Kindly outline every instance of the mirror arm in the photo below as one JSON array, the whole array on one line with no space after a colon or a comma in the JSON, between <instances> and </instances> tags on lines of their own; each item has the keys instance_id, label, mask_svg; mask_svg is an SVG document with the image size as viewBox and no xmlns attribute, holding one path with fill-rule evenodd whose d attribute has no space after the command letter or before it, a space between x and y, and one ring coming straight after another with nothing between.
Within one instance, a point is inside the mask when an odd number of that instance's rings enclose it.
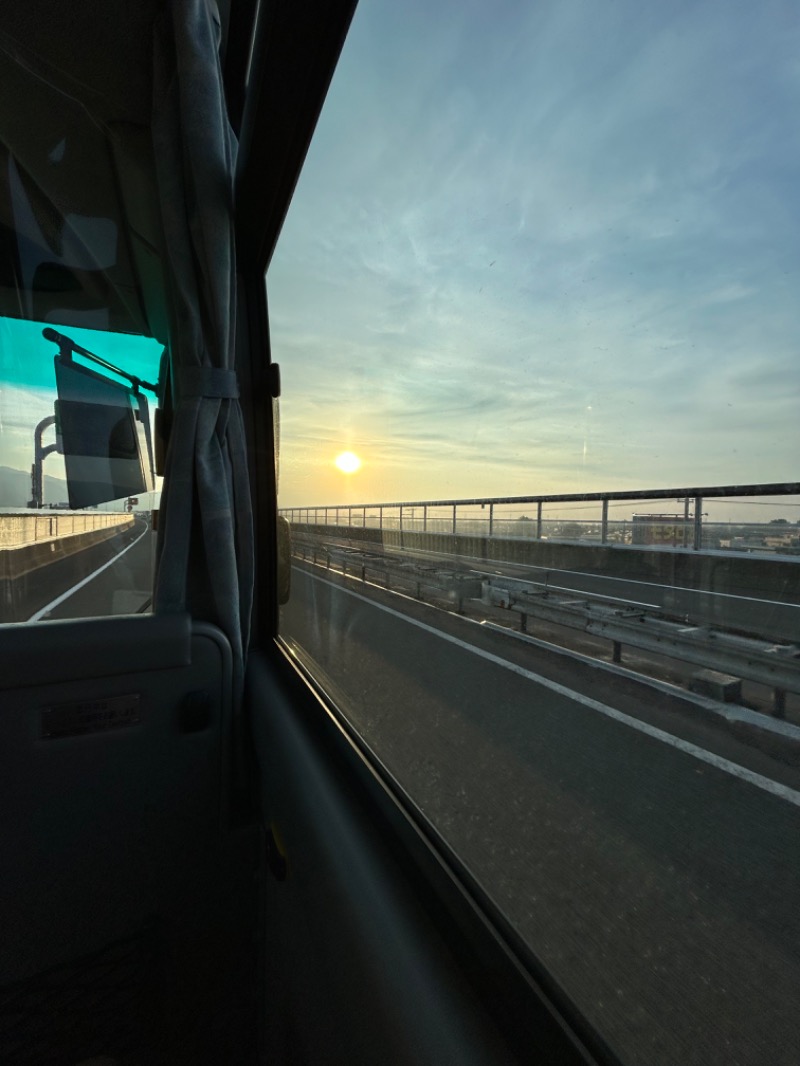
<instances>
[{"instance_id":1,"label":"mirror arm","mask_svg":"<svg viewBox=\"0 0 800 1066\"><path fill-rule=\"evenodd\" d=\"M142 380L115 366L99 356L78 345L70 338L49 327L43 330L43 337L47 340L57 344L59 348L59 356L66 362L71 362L73 352L98 364L107 370L129 381L133 387L134 392L137 393L141 387L157 395L159 386Z\"/></svg>"}]
</instances>

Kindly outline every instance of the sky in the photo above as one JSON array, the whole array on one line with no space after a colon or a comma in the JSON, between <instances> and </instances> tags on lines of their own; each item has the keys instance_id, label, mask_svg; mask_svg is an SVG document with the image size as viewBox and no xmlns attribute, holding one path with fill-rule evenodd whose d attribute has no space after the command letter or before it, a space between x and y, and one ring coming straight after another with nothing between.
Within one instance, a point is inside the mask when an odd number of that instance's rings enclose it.
<instances>
[{"instance_id":1,"label":"sky","mask_svg":"<svg viewBox=\"0 0 800 1066\"><path fill-rule=\"evenodd\" d=\"M280 503L284 506L798 481L800 283L800 10L794 2L559 0L543 3L361 0L268 274L272 351L283 372ZM346 449L362 458L358 473L340 473L333 460Z\"/></svg>"}]
</instances>

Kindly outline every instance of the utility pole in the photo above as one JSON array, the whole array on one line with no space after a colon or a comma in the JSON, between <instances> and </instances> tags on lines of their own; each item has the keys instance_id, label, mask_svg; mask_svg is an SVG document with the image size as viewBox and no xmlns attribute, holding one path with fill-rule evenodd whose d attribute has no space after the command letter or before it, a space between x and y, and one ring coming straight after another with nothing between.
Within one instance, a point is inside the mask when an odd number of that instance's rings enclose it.
<instances>
[{"instance_id":1,"label":"utility pole","mask_svg":"<svg viewBox=\"0 0 800 1066\"><path fill-rule=\"evenodd\" d=\"M49 416L38 423L34 432L34 462L31 469L31 493L32 497L28 504L30 508L42 509L43 503L43 461L48 455L57 450L57 444L42 446L42 437L44 430L56 422L55 416Z\"/></svg>"}]
</instances>

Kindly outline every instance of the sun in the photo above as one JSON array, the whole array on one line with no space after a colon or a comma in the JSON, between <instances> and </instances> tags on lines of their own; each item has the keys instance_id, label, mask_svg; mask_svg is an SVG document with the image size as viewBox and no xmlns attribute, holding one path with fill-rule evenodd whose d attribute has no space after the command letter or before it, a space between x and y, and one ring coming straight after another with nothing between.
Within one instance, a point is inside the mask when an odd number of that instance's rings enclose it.
<instances>
[{"instance_id":1,"label":"sun","mask_svg":"<svg viewBox=\"0 0 800 1066\"><path fill-rule=\"evenodd\" d=\"M361 461L357 455L349 451L345 451L337 456L335 460L335 466L342 472L346 474L352 474L358 471L361 466Z\"/></svg>"}]
</instances>

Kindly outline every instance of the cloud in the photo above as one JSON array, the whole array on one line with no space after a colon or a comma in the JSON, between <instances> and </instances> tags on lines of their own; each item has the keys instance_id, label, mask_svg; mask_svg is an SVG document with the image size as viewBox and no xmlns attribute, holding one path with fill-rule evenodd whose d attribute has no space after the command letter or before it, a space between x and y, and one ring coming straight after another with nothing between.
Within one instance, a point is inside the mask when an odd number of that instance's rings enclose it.
<instances>
[{"instance_id":1,"label":"cloud","mask_svg":"<svg viewBox=\"0 0 800 1066\"><path fill-rule=\"evenodd\" d=\"M3 382L0 388L0 461L3 466L28 472L33 461L35 428L41 420L53 415L54 389L21 388ZM63 458L55 453L45 459L45 472L49 475L63 478ZM50 427L44 431L43 442L46 445L55 441L54 430Z\"/></svg>"},{"instance_id":2,"label":"cloud","mask_svg":"<svg viewBox=\"0 0 800 1066\"><path fill-rule=\"evenodd\" d=\"M586 489L635 482L635 488L703 480L779 480L788 476L800 434L782 375L796 376L798 232L798 147L788 130L800 100L794 52L799 30L769 3L731 20L713 2L654 8L628 3L599 7L565 0L555 5L505 5L502 17L470 5L369 5L358 12L269 275L272 345L284 379L284 456L314 468L320 449L356 442L380 459L383 481L373 467L376 493L442 496L444 487L468 495Z\"/></svg>"}]
</instances>

